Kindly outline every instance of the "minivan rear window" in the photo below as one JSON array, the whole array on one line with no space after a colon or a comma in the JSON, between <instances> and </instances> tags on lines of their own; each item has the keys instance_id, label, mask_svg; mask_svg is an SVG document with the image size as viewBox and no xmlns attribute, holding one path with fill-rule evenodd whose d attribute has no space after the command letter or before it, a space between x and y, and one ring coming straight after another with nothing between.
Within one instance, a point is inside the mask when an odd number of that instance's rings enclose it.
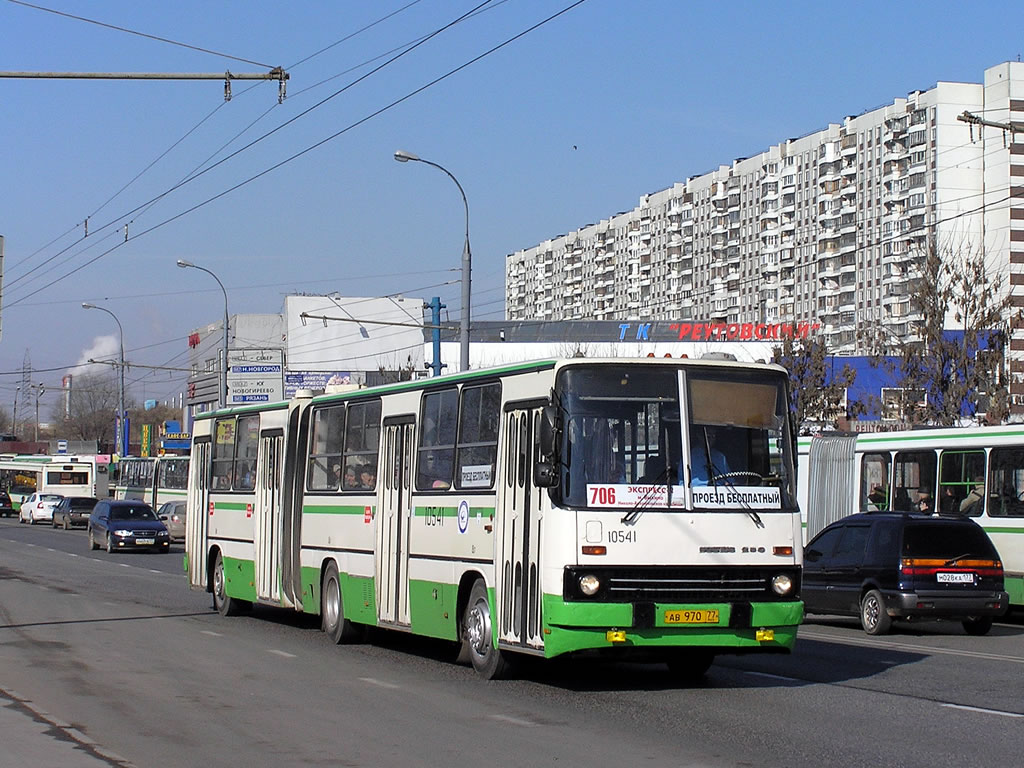
<instances>
[{"instance_id":1,"label":"minivan rear window","mask_svg":"<svg viewBox=\"0 0 1024 768\"><path fill-rule=\"evenodd\" d=\"M968 554L994 558L998 557L994 547L983 530L975 525L961 525L909 524L904 528L903 543L903 556L921 558L952 558Z\"/></svg>"}]
</instances>

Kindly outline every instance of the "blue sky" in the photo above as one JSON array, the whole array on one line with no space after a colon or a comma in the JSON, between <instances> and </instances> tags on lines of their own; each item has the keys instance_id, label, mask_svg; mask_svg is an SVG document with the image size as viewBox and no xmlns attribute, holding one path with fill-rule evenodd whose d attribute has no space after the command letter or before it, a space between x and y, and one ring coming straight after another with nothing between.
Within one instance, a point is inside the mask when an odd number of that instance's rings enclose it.
<instances>
[{"instance_id":1,"label":"blue sky","mask_svg":"<svg viewBox=\"0 0 1024 768\"><path fill-rule=\"evenodd\" d=\"M470 12L482 0L379 0L375 2L80 2L41 0L40 6L214 52L203 52L0 0L0 71L151 72L263 72L276 65L289 71L288 98L278 105L276 84L235 81L232 101L224 103L222 81L132 81L0 79L0 232L6 239L0 370L0 407L10 409L27 349L38 381L55 391L65 370L81 360L116 350L116 327L108 314L81 309L83 300L111 309L123 323L131 396L163 400L181 392L185 373L141 366L186 367L188 331L222 316L221 290L207 274L174 266L179 257L214 270L228 289L230 312L280 312L284 295L294 292L441 297L457 319L464 213L456 185L434 168L392 160L399 148L441 164L459 178L469 200L473 267L473 318L502 318L504 255L635 206L640 196L885 103L940 81L981 82L984 69L1022 54L1018 2L788 3L589 0L415 95L410 94L571 5L571 0L497 0L354 85L355 81L417 41ZM174 190L182 179L223 159L222 163ZM48 393L41 406L48 416L54 399Z\"/></svg>"}]
</instances>

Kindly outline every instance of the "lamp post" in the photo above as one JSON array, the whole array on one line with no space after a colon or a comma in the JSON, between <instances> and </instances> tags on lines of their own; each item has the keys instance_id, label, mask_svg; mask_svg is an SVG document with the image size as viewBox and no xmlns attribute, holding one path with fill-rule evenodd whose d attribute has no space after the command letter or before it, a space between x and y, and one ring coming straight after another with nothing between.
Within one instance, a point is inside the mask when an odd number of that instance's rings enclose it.
<instances>
[{"instance_id":1,"label":"lamp post","mask_svg":"<svg viewBox=\"0 0 1024 768\"><path fill-rule=\"evenodd\" d=\"M434 167L445 173L456 184L462 197L465 210L465 235L462 259L462 310L460 322L460 371L467 371L469 367L469 332L471 288L471 255L469 235L469 212L467 198L461 185L454 175L444 167L434 162L426 160L403 150L399 150L394 153L394 159L399 162L420 162Z\"/></svg>"},{"instance_id":2,"label":"lamp post","mask_svg":"<svg viewBox=\"0 0 1024 768\"><path fill-rule=\"evenodd\" d=\"M17 436L17 407L18 397L21 387L17 386L15 390L14 398L14 402L12 414L12 421L11 432Z\"/></svg>"},{"instance_id":3,"label":"lamp post","mask_svg":"<svg viewBox=\"0 0 1024 768\"><path fill-rule=\"evenodd\" d=\"M182 259L177 259L177 266L181 268L193 268L205 272L213 277L221 288L224 299L223 338L223 349L222 372L220 386L220 407L227 407L227 384L229 332L228 296L224 285L214 272L206 268Z\"/></svg>"},{"instance_id":4,"label":"lamp post","mask_svg":"<svg viewBox=\"0 0 1024 768\"><path fill-rule=\"evenodd\" d=\"M86 302L81 304L83 309L95 309L109 314L115 321L119 329L120 341L120 351L118 401L117 430L116 434L115 447L118 456L127 455L127 438L125 434L125 414L124 397L125 393L124 380L124 373L125 365L124 350L123 327L116 315L111 310Z\"/></svg>"},{"instance_id":5,"label":"lamp post","mask_svg":"<svg viewBox=\"0 0 1024 768\"><path fill-rule=\"evenodd\" d=\"M35 389L35 442L39 442L39 430L40 426L39 413L39 401L42 395L45 391L45 386L40 382Z\"/></svg>"}]
</instances>

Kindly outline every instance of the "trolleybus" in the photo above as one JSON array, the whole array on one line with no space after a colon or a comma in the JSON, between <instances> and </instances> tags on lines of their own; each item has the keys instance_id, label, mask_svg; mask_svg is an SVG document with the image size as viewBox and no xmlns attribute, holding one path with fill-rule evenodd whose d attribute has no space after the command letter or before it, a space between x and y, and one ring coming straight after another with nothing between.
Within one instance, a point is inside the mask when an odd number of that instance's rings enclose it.
<instances>
[{"instance_id":1,"label":"trolleybus","mask_svg":"<svg viewBox=\"0 0 1024 768\"><path fill-rule=\"evenodd\" d=\"M186 499L188 480L189 456L127 457L117 462L117 477L113 496L118 499L134 499L143 500L156 510L167 501Z\"/></svg>"},{"instance_id":2,"label":"trolleybus","mask_svg":"<svg viewBox=\"0 0 1024 768\"><path fill-rule=\"evenodd\" d=\"M791 651L802 616L800 528L785 370L778 366L702 360L572 360L527 363L335 394L299 393L287 403L235 407L201 415L194 424L186 536L186 566L191 586L212 592L214 605L225 616L257 602L318 615L332 642L353 641L368 625L454 641L459 657L488 679L503 674L516 653L550 657L596 650L664 662L683 677L703 674L716 654ZM712 429L731 469L707 474Z\"/></svg>"},{"instance_id":3,"label":"trolleybus","mask_svg":"<svg viewBox=\"0 0 1024 768\"><path fill-rule=\"evenodd\" d=\"M801 470L799 492L807 540L831 522L854 513L873 510L914 511L972 518L985 529L1003 561L1005 585L1012 608L1024 608L1024 425L930 429L874 433L828 434L800 439Z\"/></svg>"}]
</instances>

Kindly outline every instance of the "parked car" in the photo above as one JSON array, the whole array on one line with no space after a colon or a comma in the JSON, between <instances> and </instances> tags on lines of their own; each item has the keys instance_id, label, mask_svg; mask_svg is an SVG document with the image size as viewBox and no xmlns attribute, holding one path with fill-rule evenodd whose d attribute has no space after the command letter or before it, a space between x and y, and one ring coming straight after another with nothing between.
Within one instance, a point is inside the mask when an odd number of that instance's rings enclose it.
<instances>
[{"instance_id":1,"label":"parked car","mask_svg":"<svg viewBox=\"0 0 1024 768\"><path fill-rule=\"evenodd\" d=\"M89 546L92 551L104 545L108 553L120 550L148 549L154 551L165 552L169 551L170 539L166 526L157 517L149 505L136 500L100 500L94 507L87 524Z\"/></svg>"},{"instance_id":2,"label":"parked car","mask_svg":"<svg viewBox=\"0 0 1024 768\"><path fill-rule=\"evenodd\" d=\"M93 497L63 497L54 510L52 524L54 528L61 526L66 530L74 526L87 526L92 509L99 500Z\"/></svg>"},{"instance_id":3,"label":"parked car","mask_svg":"<svg viewBox=\"0 0 1024 768\"><path fill-rule=\"evenodd\" d=\"M33 524L40 522L52 522L54 508L64 496L58 494L46 493L33 493L23 501L19 511L19 522Z\"/></svg>"},{"instance_id":4,"label":"parked car","mask_svg":"<svg viewBox=\"0 0 1024 768\"><path fill-rule=\"evenodd\" d=\"M15 511L13 507L11 497L7 491L0 491L0 516L6 517L15 515Z\"/></svg>"},{"instance_id":5,"label":"parked car","mask_svg":"<svg viewBox=\"0 0 1024 768\"><path fill-rule=\"evenodd\" d=\"M874 636L888 632L894 619L959 619L968 635L984 635L991 629L994 617L1006 612L1009 597L1004 590L1004 571L999 555L985 531L970 519L929 516L913 513L869 512L845 517L822 530L805 546L802 591L806 613L859 616L864 631Z\"/></svg>"},{"instance_id":6,"label":"parked car","mask_svg":"<svg viewBox=\"0 0 1024 768\"><path fill-rule=\"evenodd\" d=\"M172 541L184 541L185 535L186 513L186 501L182 500L173 500L165 503L161 505L157 512L157 516L167 527Z\"/></svg>"}]
</instances>

